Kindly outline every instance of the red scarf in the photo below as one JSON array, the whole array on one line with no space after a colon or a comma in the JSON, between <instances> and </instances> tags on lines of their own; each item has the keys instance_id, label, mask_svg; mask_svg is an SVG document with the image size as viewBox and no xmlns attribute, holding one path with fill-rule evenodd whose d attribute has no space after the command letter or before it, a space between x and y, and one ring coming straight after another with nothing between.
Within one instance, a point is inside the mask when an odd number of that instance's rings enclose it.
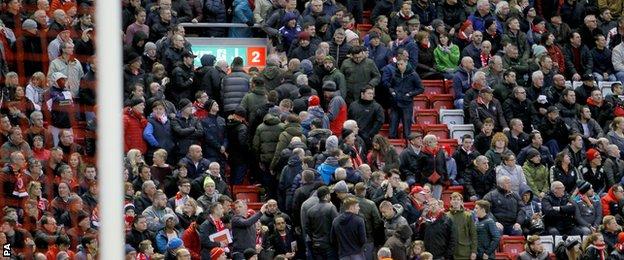
<instances>
[{"instance_id":1,"label":"red scarf","mask_svg":"<svg viewBox=\"0 0 624 260\"><path fill-rule=\"evenodd\" d=\"M436 156L439 150L439 147L437 146L432 148L428 146L424 146L426 147L423 147L423 152L430 154L434 156Z\"/></svg>"},{"instance_id":2,"label":"red scarf","mask_svg":"<svg viewBox=\"0 0 624 260\"><path fill-rule=\"evenodd\" d=\"M541 34L545 32L545 30L544 29L540 29L536 26L535 25L531 25L531 30L534 32Z\"/></svg>"},{"instance_id":3,"label":"red scarf","mask_svg":"<svg viewBox=\"0 0 624 260\"><path fill-rule=\"evenodd\" d=\"M15 184L14 189L12 193L13 195L21 198L28 197L28 194L26 190L25 184L23 179L24 175L22 170L18 170L17 172L14 172L16 181L15 180Z\"/></svg>"},{"instance_id":4,"label":"red scarf","mask_svg":"<svg viewBox=\"0 0 624 260\"><path fill-rule=\"evenodd\" d=\"M592 245L599 251L600 256L600 260L605 260L605 247L606 247L604 242L600 242L602 243Z\"/></svg>"},{"instance_id":5,"label":"red scarf","mask_svg":"<svg viewBox=\"0 0 624 260\"><path fill-rule=\"evenodd\" d=\"M218 232L224 230L224 225L222 221L220 220L222 219L216 219L211 216L212 221L213 219L213 224L215 225L217 233Z\"/></svg>"},{"instance_id":6,"label":"red scarf","mask_svg":"<svg viewBox=\"0 0 624 260\"><path fill-rule=\"evenodd\" d=\"M352 165L353 163L353 168L357 168L363 163L359 153L358 152L355 146L354 146L349 147L353 150L356 156L355 157L351 157Z\"/></svg>"},{"instance_id":7,"label":"red scarf","mask_svg":"<svg viewBox=\"0 0 624 260\"><path fill-rule=\"evenodd\" d=\"M489 64L489 61L492 56L493 55L489 54L486 55L482 53L480 53L480 58L482 66L485 67Z\"/></svg>"}]
</instances>

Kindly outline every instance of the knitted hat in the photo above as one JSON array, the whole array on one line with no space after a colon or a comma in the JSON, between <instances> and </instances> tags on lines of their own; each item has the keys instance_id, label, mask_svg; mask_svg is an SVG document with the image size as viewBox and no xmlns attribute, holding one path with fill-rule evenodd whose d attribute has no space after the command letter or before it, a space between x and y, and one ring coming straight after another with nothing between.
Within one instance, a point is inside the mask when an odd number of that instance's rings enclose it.
<instances>
[{"instance_id":1,"label":"knitted hat","mask_svg":"<svg viewBox=\"0 0 624 260\"><path fill-rule=\"evenodd\" d=\"M171 239L170 239L167 245L167 249L170 250L176 249L181 247L183 246L183 242L180 238L176 237L175 237Z\"/></svg>"},{"instance_id":2,"label":"knitted hat","mask_svg":"<svg viewBox=\"0 0 624 260\"><path fill-rule=\"evenodd\" d=\"M544 46L536 44L535 43L532 47L532 50L535 57L539 57L538 56L547 52L547 50Z\"/></svg>"},{"instance_id":3,"label":"knitted hat","mask_svg":"<svg viewBox=\"0 0 624 260\"><path fill-rule=\"evenodd\" d=\"M175 215L173 214L165 214L163 217L163 218L165 222L170 219L173 219L177 224L177 219Z\"/></svg>"},{"instance_id":4,"label":"knitted hat","mask_svg":"<svg viewBox=\"0 0 624 260\"><path fill-rule=\"evenodd\" d=\"M331 61L333 64L335 61L335 60L333 56L329 55L327 55L326 57L325 55L324 61Z\"/></svg>"},{"instance_id":5,"label":"knitted hat","mask_svg":"<svg viewBox=\"0 0 624 260\"><path fill-rule=\"evenodd\" d=\"M601 153L596 150L597 149L592 148L588 149L586 153L587 161L591 162L593 160L597 158L600 154Z\"/></svg>"},{"instance_id":6,"label":"knitted hat","mask_svg":"<svg viewBox=\"0 0 624 260\"><path fill-rule=\"evenodd\" d=\"M192 104L193 103L189 100L190 99L185 98L181 99L178 103L178 106L179 110L184 110L187 106L191 106Z\"/></svg>"},{"instance_id":7,"label":"knitted hat","mask_svg":"<svg viewBox=\"0 0 624 260\"><path fill-rule=\"evenodd\" d=\"M310 35L307 31L303 31L298 34L299 41L300 40L304 40L309 41L310 39Z\"/></svg>"},{"instance_id":8,"label":"knitted hat","mask_svg":"<svg viewBox=\"0 0 624 260\"><path fill-rule=\"evenodd\" d=\"M318 96L314 95L308 98L308 106L310 107L315 106L319 106L320 104L320 100Z\"/></svg>"},{"instance_id":9,"label":"knitted hat","mask_svg":"<svg viewBox=\"0 0 624 260\"><path fill-rule=\"evenodd\" d=\"M532 24L533 26L534 24L534 26L542 22L546 22L545 21L542 17L538 16L537 16L533 19Z\"/></svg>"},{"instance_id":10,"label":"knitted hat","mask_svg":"<svg viewBox=\"0 0 624 260\"><path fill-rule=\"evenodd\" d=\"M222 248L218 247L214 247L216 248L211 249L210 254L210 258L211 260L215 260L219 258L219 257L225 253L225 252Z\"/></svg>"},{"instance_id":11,"label":"knitted hat","mask_svg":"<svg viewBox=\"0 0 624 260\"><path fill-rule=\"evenodd\" d=\"M215 186L215 184L214 180L210 177L207 176L204 180L203 186L205 187L209 184L213 184L211 185Z\"/></svg>"},{"instance_id":12,"label":"knitted hat","mask_svg":"<svg viewBox=\"0 0 624 260\"><path fill-rule=\"evenodd\" d=\"M234 114L241 117L246 118L247 114L247 113L246 109L241 106L237 106L234 111Z\"/></svg>"},{"instance_id":13,"label":"knitted hat","mask_svg":"<svg viewBox=\"0 0 624 260\"><path fill-rule=\"evenodd\" d=\"M286 23L291 20L296 20L298 15L293 12L286 12L283 17L282 20L283 23Z\"/></svg>"},{"instance_id":14,"label":"knitted hat","mask_svg":"<svg viewBox=\"0 0 624 260\"><path fill-rule=\"evenodd\" d=\"M31 19L26 19L22 24L22 29L26 30L29 29L37 29L37 22Z\"/></svg>"},{"instance_id":15,"label":"knitted hat","mask_svg":"<svg viewBox=\"0 0 624 260\"><path fill-rule=\"evenodd\" d=\"M204 104L204 109L208 110L209 112L211 108L216 102L216 101L212 99L208 99Z\"/></svg>"},{"instance_id":16,"label":"knitted hat","mask_svg":"<svg viewBox=\"0 0 624 260\"><path fill-rule=\"evenodd\" d=\"M337 193L348 193L348 187L345 181L343 180L342 180L338 182L334 185L334 192Z\"/></svg>"},{"instance_id":17,"label":"knitted hat","mask_svg":"<svg viewBox=\"0 0 624 260\"><path fill-rule=\"evenodd\" d=\"M156 50L157 48L156 44L152 42L147 42L144 47L144 51L152 50Z\"/></svg>"},{"instance_id":18,"label":"knitted hat","mask_svg":"<svg viewBox=\"0 0 624 260\"><path fill-rule=\"evenodd\" d=\"M338 140L337 136L333 135L329 137L328 137L325 142L325 146L326 150L329 150L334 149L338 147Z\"/></svg>"},{"instance_id":19,"label":"knitted hat","mask_svg":"<svg viewBox=\"0 0 624 260\"><path fill-rule=\"evenodd\" d=\"M540 156L540 152L536 149L534 148L530 148L527 153L527 159L530 160L537 156Z\"/></svg>"},{"instance_id":20,"label":"knitted hat","mask_svg":"<svg viewBox=\"0 0 624 260\"><path fill-rule=\"evenodd\" d=\"M136 209L134 205L135 204L129 203L125 205L124 208L124 212L127 212L128 210L132 210L136 211Z\"/></svg>"},{"instance_id":21,"label":"knitted hat","mask_svg":"<svg viewBox=\"0 0 624 260\"><path fill-rule=\"evenodd\" d=\"M413 186L409 194L411 195L419 193L424 194L425 192L423 187L418 185L414 185L416 186Z\"/></svg>"},{"instance_id":22,"label":"knitted hat","mask_svg":"<svg viewBox=\"0 0 624 260\"><path fill-rule=\"evenodd\" d=\"M584 181L580 181L577 185L578 189L578 191L580 194L584 194L588 192L592 187L592 185L588 182Z\"/></svg>"},{"instance_id":23,"label":"knitted hat","mask_svg":"<svg viewBox=\"0 0 624 260\"><path fill-rule=\"evenodd\" d=\"M431 23L432 27L434 30L438 27L440 26L444 26L444 21L440 19L434 19Z\"/></svg>"},{"instance_id":24,"label":"knitted hat","mask_svg":"<svg viewBox=\"0 0 624 260\"><path fill-rule=\"evenodd\" d=\"M132 107L133 107L137 105L144 103L144 101L142 99L138 98L132 98L129 102L129 106Z\"/></svg>"},{"instance_id":25,"label":"knitted hat","mask_svg":"<svg viewBox=\"0 0 624 260\"><path fill-rule=\"evenodd\" d=\"M343 128L341 135L341 139L343 139L343 140L353 133L354 132L350 129Z\"/></svg>"},{"instance_id":26,"label":"knitted hat","mask_svg":"<svg viewBox=\"0 0 624 260\"><path fill-rule=\"evenodd\" d=\"M336 83L332 81L326 81L323 83L322 90L324 91L335 92L337 89Z\"/></svg>"},{"instance_id":27,"label":"knitted hat","mask_svg":"<svg viewBox=\"0 0 624 260\"><path fill-rule=\"evenodd\" d=\"M564 244L567 249L569 250L571 249L578 244L580 244L580 241L578 239L571 236L570 236L568 237L567 237Z\"/></svg>"},{"instance_id":28,"label":"knitted hat","mask_svg":"<svg viewBox=\"0 0 624 260\"><path fill-rule=\"evenodd\" d=\"M300 64L300 71L309 76L313 74L313 65L311 61L307 59L304 59Z\"/></svg>"},{"instance_id":29,"label":"knitted hat","mask_svg":"<svg viewBox=\"0 0 624 260\"><path fill-rule=\"evenodd\" d=\"M351 41L359 38L359 36L354 32L350 30L346 30L345 32L346 38L346 42L350 42Z\"/></svg>"}]
</instances>

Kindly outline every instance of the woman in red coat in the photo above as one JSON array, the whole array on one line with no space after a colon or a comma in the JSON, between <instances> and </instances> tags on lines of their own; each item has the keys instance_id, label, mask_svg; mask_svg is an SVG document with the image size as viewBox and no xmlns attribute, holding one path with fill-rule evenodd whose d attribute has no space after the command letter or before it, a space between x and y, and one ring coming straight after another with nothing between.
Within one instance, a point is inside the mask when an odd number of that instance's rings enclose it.
<instances>
[{"instance_id":1,"label":"woman in red coat","mask_svg":"<svg viewBox=\"0 0 624 260\"><path fill-rule=\"evenodd\" d=\"M131 149L138 149L144 155L147 151L147 144L143 138L143 131L146 126L148 122L144 115L145 104L143 100L138 98L134 98L130 101L130 105L124 109L123 121L124 129L124 142L125 146L124 151L126 153Z\"/></svg>"}]
</instances>

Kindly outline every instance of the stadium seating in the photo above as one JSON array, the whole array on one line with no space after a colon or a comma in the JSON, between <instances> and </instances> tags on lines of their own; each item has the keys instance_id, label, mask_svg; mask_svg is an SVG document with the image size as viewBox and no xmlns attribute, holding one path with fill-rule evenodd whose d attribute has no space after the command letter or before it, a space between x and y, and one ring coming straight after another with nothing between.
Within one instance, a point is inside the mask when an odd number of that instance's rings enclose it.
<instances>
[{"instance_id":1,"label":"stadium seating","mask_svg":"<svg viewBox=\"0 0 624 260\"><path fill-rule=\"evenodd\" d=\"M389 139L390 144L394 147L397 153L398 154L399 154L405 149L406 145L406 140L404 139Z\"/></svg>"},{"instance_id":2,"label":"stadium seating","mask_svg":"<svg viewBox=\"0 0 624 260\"><path fill-rule=\"evenodd\" d=\"M497 252L495 256L495 259L500 260L512 260L515 258L512 258L509 254L505 253Z\"/></svg>"},{"instance_id":3,"label":"stadium seating","mask_svg":"<svg viewBox=\"0 0 624 260\"><path fill-rule=\"evenodd\" d=\"M475 202L464 202L464 209L467 210L473 210L475 206Z\"/></svg>"},{"instance_id":4,"label":"stadium seating","mask_svg":"<svg viewBox=\"0 0 624 260\"><path fill-rule=\"evenodd\" d=\"M249 203L250 202L260 202L260 190L258 186L256 185L234 185L232 189L235 198L238 199L244 200Z\"/></svg>"},{"instance_id":5,"label":"stadium seating","mask_svg":"<svg viewBox=\"0 0 624 260\"><path fill-rule=\"evenodd\" d=\"M438 141L438 145L442 147L447 147L447 146L451 148L451 156L457 148L459 144L458 145L458 140L454 139L439 139Z\"/></svg>"},{"instance_id":6,"label":"stadium seating","mask_svg":"<svg viewBox=\"0 0 624 260\"><path fill-rule=\"evenodd\" d=\"M448 125L450 133L451 138L454 139L461 140L461 137L466 134L471 134L469 135L474 136L474 125L472 124L456 124L454 125Z\"/></svg>"},{"instance_id":7,"label":"stadium seating","mask_svg":"<svg viewBox=\"0 0 624 260\"><path fill-rule=\"evenodd\" d=\"M424 88L424 94L430 96L438 94L444 94L446 91L445 83L444 80L422 80L422 84Z\"/></svg>"},{"instance_id":8,"label":"stadium seating","mask_svg":"<svg viewBox=\"0 0 624 260\"><path fill-rule=\"evenodd\" d=\"M557 235L559 236L554 236L554 246L555 246L562 242L566 242L565 241L563 238L563 236ZM582 237L578 235L574 236L568 236L568 238L572 238L576 240L577 240L582 243Z\"/></svg>"},{"instance_id":9,"label":"stadium seating","mask_svg":"<svg viewBox=\"0 0 624 260\"><path fill-rule=\"evenodd\" d=\"M414 120L416 124L426 125L431 124L438 124L438 114L437 110L433 109L421 109L414 112Z\"/></svg>"},{"instance_id":10,"label":"stadium seating","mask_svg":"<svg viewBox=\"0 0 624 260\"><path fill-rule=\"evenodd\" d=\"M459 109L440 109L439 112L439 122L443 124L451 125L460 124L464 124L464 114L463 110Z\"/></svg>"},{"instance_id":11,"label":"stadium seating","mask_svg":"<svg viewBox=\"0 0 624 260\"><path fill-rule=\"evenodd\" d=\"M601 91L604 98L605 97L610 94L612 94L611 87L611 85L615 83L620 83L621 85L621 82L617 81L612 82L608 81L602 81L598 83L598 87Z\"/></svg>"},{"instance_id":12,"label":"stadium seating","mask_svg":"<svg viewBox=\"0 0 624 260\"><path fill-rule=\"evenodd\" d=\"M545 251L550 253L554 252L555 246L553 236L546 235L548 236L540 236L540 240L542 243L544 250Z\"/></svg>"},{"instance_id":13,"label":"stadium seating","mask_svg":"<svg viewBox=\"0 0 624 260\"><path fill-rule=\"evenodd\" d=\"M499 251L505 253L509 254L511 256L516 256L520 253L524 251L525 237L523 236L511 236L503 235L499 243Z\"/></svg>"},{"instance_id":14,"label":"stadium seating","mask_svg":"<svg viewBox=\"0 0 624 260\"><path fill-rule=\"evenodd\" d=\"M451 194L455 192L460 192L458 193L463 194L463 186L450 186L447 188L442 192L441 199L444 203L444 205L447 209L450 205L451 197Z\"/></svg>"},{"instance_id":15,"label":"stadium seating","mask_svg":"<svg viewBox=\"0 0 624 260\"><path fill-rule=\"evenodd\" d=\"M368 34L368 31L374 26L371 24L358 24L356 27L356 28L360 33L360 37L363 38L364 38L364 36Z\"/></svg>"},{"instance_id":16,"label":"stadium seating","mask_svg":"<svg viewBox=\"0 0 624 260\"><path fill-rule=\"evenodd\" d=\"M423 125L424 133L428 134L432 134L436 136L440 139L448 139L449 135L449 131L447 125L443 124L433 124L429 125Z\"/></svg>"},{"instance_id":17,"label":"stadium seating","mask_svg":"<svg viewBox=\"0 0 624 260\"><path fill-rule=\"evenodd\" d=\"M453 99L454 101L453 95L449 94L436 94L430 97L430 103L431 108L438 110L443 109L452 109L454 108Z\"/></svg>"},{"instance_id":18,"label":"stadium seating","mask_svg":"<svg viewBox=\"0 0 624 260\"><path fill-rule=\"evenodd\" d=\"M414 98L414 103L413 110L416 111L420 109L428 109L429 107L429 100L427 96L422 94L415 97Z\"/></svg>"}]
</instances>

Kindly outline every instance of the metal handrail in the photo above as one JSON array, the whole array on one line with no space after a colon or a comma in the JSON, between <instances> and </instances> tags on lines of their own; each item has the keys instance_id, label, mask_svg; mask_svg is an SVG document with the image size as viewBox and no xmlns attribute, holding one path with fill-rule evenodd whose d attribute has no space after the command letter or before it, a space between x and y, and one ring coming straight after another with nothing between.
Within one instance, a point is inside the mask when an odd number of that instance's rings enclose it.
<instances>
[{"instance_id":1,"label":"metal handrail","mask_svg":"<svg viewBox=\"0 0 624 260\"><path fill-rule=\"evenodd\" d=\"M180 25L184 27L195 28L204 28L217 27L238 28L262 28L262 24L255 24L251 27L244 23L180 23Z\"/></svg>"}]
</instances>

